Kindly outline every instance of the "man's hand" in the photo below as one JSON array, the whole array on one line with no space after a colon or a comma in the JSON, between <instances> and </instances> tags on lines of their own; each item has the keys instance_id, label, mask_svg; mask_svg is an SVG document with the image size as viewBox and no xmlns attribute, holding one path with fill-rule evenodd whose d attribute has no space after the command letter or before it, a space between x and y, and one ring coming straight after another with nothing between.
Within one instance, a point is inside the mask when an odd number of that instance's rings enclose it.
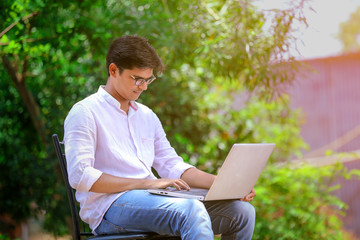
<instances>
[{"instance_id":1,"label":"man's hand","mask_svg":"<svg viewBox=\"0 0 360 240\"><path fill-rule=\"evenodd\" d=\"M253 188L250 193L243 198L239 199L242 201L251 202L256 195L255 191Z\"/></svg>"},{"instance_id":2,"label":"man's hand","mask_svg":"<svg viewBox=\"0 0 360 240\"><path fill-rule=\"evenodd\" d=\"M151 182L151 186L148 187L151 188L161 188L174 187L178 190L184 189L185 190L190 190L190 188L189 186L184 180L180 179L172 179L162 178L160 179L156 179Z\"/></svg>"}]
</instances>

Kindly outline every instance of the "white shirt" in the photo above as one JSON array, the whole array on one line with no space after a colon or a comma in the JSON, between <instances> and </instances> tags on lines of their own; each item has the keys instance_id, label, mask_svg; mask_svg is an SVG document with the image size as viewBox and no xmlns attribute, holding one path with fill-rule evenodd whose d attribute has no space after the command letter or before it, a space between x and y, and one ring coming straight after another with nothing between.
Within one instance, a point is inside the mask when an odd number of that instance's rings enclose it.
<instances>
[{"instance_id":1,"label":"white shirt","mask_svg":"<svg viewBox=\"0 0 360 240\"><path fill-rule=\"evenodd\" d=\"M110 206L123 192L114 194L96 193L88 191L103 173L119 177L143 179L155 179L150 167L155 168L159 175L164 178L180 178L183 172L192 166L184 162L182 158L178 156L167 140L166 135L158 118L152 110L142 104L131 101L128 114L120 109L120 103L100 86L98 92L77 103L73 106L65 120L64 129L65 152L70 185L76 190L76 198L80 203L80 216L83 221L89 224L90 228L94 231L101 221L105 213Z\"/></svg>"}]
</instances>

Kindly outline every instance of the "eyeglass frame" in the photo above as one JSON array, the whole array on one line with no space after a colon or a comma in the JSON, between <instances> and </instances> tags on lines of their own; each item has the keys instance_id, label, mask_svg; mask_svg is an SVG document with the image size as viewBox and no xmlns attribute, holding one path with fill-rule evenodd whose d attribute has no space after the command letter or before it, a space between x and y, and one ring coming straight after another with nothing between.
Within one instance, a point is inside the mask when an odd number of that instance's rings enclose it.
<instances>
[{"instance_id":1,"label":"eyeglass frame","mask_svg":"<svg viewBox=\"0 0 360 240\"><path fill-rule=\"evenodd\" d=\"M140 86L146 82L147 85L151 84L156 78L153 74L150 78L146 79L140 77L136 77L129 73L130 77L134 79L133 80L136 82L134 83L136 86Z\"/></svg>"}]
</instances>

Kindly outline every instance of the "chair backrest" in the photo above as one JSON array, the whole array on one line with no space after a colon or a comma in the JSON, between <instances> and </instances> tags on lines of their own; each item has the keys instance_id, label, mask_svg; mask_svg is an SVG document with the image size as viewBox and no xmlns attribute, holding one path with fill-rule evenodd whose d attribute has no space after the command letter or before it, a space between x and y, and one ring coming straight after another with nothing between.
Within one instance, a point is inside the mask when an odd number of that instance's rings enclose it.
<instances>
[{"instance_id":1,"label":"chair backrest","mask_svg":"<svg viewBox=\"0 0 360 240\"><path fill-rule=\"evenodd\" d=\"M69 183L67 169L65 155L63 152L63 147L64 143L59 141L57 134L53 134L52 137L56 152L58 158L65 184L68 198L72 217L73 227L73 236L76 240L80 240L82 235L83 236L91 236L93 235L89 232L81 232L80 229L79 217L75 199L74 192Z\"/></svg>"}]
</instances>

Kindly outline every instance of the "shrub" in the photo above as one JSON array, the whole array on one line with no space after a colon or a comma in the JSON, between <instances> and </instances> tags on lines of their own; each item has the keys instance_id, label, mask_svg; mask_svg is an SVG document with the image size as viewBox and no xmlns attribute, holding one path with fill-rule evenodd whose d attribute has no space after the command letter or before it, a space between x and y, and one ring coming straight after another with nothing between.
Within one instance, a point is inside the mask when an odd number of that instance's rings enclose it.
<instances>
[{"instance_id":1,"label":"shrub","mask_svg":"<svg viewBox=\"0 0 360 240\"><path fill-rule=\"evenodd\" d=\"M256 189L257 196L253 202L257 210L256 225L253 239L328 239L347 239L347 235L342 229L342 223L338 216L344 215L344 211L348 206L331 194L334 190L340 188L340 185L333 185L332 182L336 179L341 176L348 178L355 174L359 175L358 171L348 172L341 163L337 164L323 167L316 167L308 165L302 165L298 167L294 167L290 164L281 166L273 164L268 166L261 176L257 184Z\"/></svg>"}]
</instances>

